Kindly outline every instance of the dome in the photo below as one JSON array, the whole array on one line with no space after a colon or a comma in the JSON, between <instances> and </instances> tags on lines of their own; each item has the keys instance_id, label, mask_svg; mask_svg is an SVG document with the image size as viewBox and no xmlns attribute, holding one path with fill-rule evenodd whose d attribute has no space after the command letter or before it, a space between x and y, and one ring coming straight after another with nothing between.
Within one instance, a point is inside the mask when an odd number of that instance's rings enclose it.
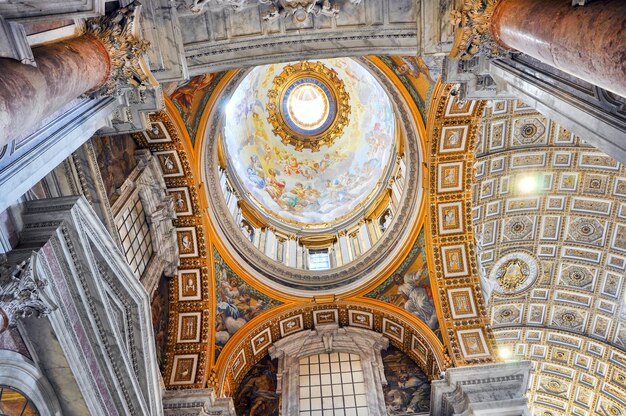
<instances>
[{"instance_id":1,"label":"dome","mask_svg":"<svg viewBox=\"0 0 626 416\"><path fill-rule=\"evenodd\" d=\"M363 66L351 59L331 59L321 61L268 65L253 68L237 87L227 105L224 119L223 142L230 170L236 178L245 197L260 211L277 221L305 228L323 228L355 215L358 209L374 199L380 189L384 188L383 178L390 163L394 159L396 134L393 107L383 87Z\"/></svg>"},{"instance_id":2,"label":"dome","mask_svg":"<svg viewBox=\"0 0 626 416\"><path fill-rule=\"evenodd\" d=\"M362 58L339 58L311 62L305 61L261 66L235 72L223 86L206 123L203 145L203 176L206 187L209 215L220 242L235 262L261 282L277 290L319 295L352 291L359 283L381 277L409 249L405 242L416 239L416 227L423 213L421 162L422 158L421 136L413 111L379 63Z\"/></svg>"}]
</instances>

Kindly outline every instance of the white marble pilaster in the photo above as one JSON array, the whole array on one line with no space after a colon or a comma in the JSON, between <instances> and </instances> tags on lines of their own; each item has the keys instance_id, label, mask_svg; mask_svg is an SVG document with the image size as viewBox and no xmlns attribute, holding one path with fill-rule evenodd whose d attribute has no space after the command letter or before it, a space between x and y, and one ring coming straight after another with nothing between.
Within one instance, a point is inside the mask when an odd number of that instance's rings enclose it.
<instances>
[{"instance_id":1,"label":"white marble pilaster","mask_svg":"<svg viewBox=\"0 0 626 416\"><path fill-rule=\"evenodd\" d=\"M351 255L348 241L347 236L344 234L339 236L338 240L339 242L339 246L341 254L341 258L343 263L344 264L350 261L351 259Z\"/></svg>"},{"instance_id":2,"label":"white marble pilaster","mask_svg":"<svg viewBox=\"0 0 626 416\"><path fill-rule=\"evenodd\" d=\"M359 226L359 236L362 247L362 251L364 252L370 249L373 243L373 242L370 236L369 231L367 224L367 222L363 221Z\"/></svg>"},{"instance_id":3,"label":"white marble pilaster","mask_svg":"<svg viewBox=\"0 0 626 416\"><path fill-rule=\"evenodd\" d=\"M273 231L269 229L268 228L266 234L265 247L265 251L264 251L267 256L275 260L276 260L276 237Z\"/></svg>"},{"instance_id":4,"label":"white marble pilaster","mask_svg":"<svg viewBox=\"0 0 626 416\"><path fill-rule=\"evenodd\" d=\"M297 266L297 260L298 242L295 238L291 238L288 240L287 257L287 264L288 266L296 268Z\"/></svg>"}]
</instances>

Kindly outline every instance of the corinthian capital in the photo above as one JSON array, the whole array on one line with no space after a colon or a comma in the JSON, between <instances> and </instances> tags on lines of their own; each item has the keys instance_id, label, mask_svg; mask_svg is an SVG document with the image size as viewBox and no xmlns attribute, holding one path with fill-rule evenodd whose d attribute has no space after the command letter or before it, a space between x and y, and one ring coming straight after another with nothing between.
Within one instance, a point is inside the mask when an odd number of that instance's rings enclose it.
<instances>
[{"instance_id":1,"label":"corinthian capital","mask_svg":"<svg viewBox=\"0 0 626 416\"><path fill-rule=\"evenodd\" d=\"M499 48L491 34L490 28L492 15L499 0L465 0L460 10L453 10L450 14L450 22L455 28L455 36L453 45L450 53L450 57L455 59L468 60L472 58L477 54L482 51L492 55L499 55Z\"/></svg>"},{"instance_id":2,"label":"corinthian capital","mask_svg":"<svg viewBox=\"0 0 626 416\"><path fill-rule=\"evenodd\" d=\"M29 317L41 317L46 315L56 308L44 291L47 281L39 277L36 271L37 254L33 252L31 256L11 269L6 269L9 273L4 273L0 282L0 333L5 331L8 327L12 327L16 325L18 319Z\"/></svg>"},{"instance_id":3,"label":"corinthian capital","mask_svg":"<svg viewBox=\"0 0 626 416\"><path fill-rule=\"evenodd\" d=\"M156 84L146 64L142 58L149 46L148 42L140 39L138 24L141 5L137 0L125 7L121 8L112 14L95 18L87 19L82 29L82 34L93 36L104 46L110 58L110 70L106 82L95 94L104 95L115 95L124 87L143 87Z\"/></svg>"}]
</instances>

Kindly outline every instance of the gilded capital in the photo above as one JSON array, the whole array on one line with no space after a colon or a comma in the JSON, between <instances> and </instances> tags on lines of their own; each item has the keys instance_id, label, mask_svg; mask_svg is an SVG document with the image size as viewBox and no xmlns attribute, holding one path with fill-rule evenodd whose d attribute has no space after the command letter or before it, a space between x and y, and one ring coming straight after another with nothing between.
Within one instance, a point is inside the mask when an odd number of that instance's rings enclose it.
<instances>
[{"instance_id":1,"label":"gilded capital","mask_svg":"<svg viewBox=\"0 0 626 416\"><path fill-rule=\"evenodd\" d=\"M499 0L465 0L460 10L453 10L450 14L450 22L455 28L455 36L451 51L449 56L454 59L467 60L471 59L482 50L491 55L499 55L499 48L491 34L490 28L492 15Z\"/></svg>"},{"instance_id":2,"label":"gilded capital","mask_svg":"<svg viewBox=\"0 0 626 416\"><path fill-rule=\"evenodd\" d=\"M148 50L149 42L140 39L138 27L139 15L141 4L136 1L125 7L121 8L112 14L86 20L82 29L82 35L91 36L100 42L110 57L110 70L106 80L100 88L92 93L100 95L115 95L123 88L139 88L154 84L152 76L141 56Z\"/></svg>"}]
</instances>

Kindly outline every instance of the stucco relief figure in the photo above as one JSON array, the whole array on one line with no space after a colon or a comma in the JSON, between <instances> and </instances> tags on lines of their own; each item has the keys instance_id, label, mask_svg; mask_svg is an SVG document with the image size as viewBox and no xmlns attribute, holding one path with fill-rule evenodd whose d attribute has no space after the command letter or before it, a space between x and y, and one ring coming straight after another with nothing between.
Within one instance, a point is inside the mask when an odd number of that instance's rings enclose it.
<instances>
[{"instance_id":1,"label":"stucco relief figure","mask_svg":"<svg viewBox=\"0 0 626 416\"><path fill-rule=\"evenodd\" d=\"M277 368L277 360L272 360L267 356L254 366L244 378L234 398L237 415L242 416L278 416L279 412L279 398L276 392L277 380L276 374Z\"/></svg>"},{"instance_id":2,"label":"stucco relief figure","mask_svg":"<svg viewBox=\"0 0 626 416\"><path fill-rule=\"evenodd\" d=\"M240 225L240 228L242 232L247 239L251 241L253 240L253 231L251 226L247 223L242 221Z\"/></svg>"},{"instance_id":3,"label":"stucco relief figure","mask_svg":"<svg viewBox=\"0 0 626 416\"><path fill-rule=\"evenodd\" d=\"M189 237L188 235L184 235L181 240L182 245L185 251L191 250L192 248L192 241Z\"/></svg>"},{"instance_id":4,"label":"stucco relief figure","mask_svg":"<svg viewBox=\"0 0 626 416\"><path fill-rule=\"evenodd\" d=\"M447 138L447 140L446 140L449 147L457 147L460 142L460 136L458 132L457 131L453 131Z\"/></svg>"},{"instance_id":5,"label":"stucco relief figure","mask_svg":"<svg viewBox=\"0 0 626 416\"><path fill-rule=\"evenodd\" d=\"M187 280L185 287L186 294L187 293L195 293L196 291L195 282L194 278L190 276Z\"/></svg>"},{"instance_id":6,"label":"stucco relief figure","mask_svg":"<svg viewBox=\"0 0 626 416\"><path fill-rule=\"evenodd\" d=\"M170 171L174 169L175 165L169 155L163 159L163 164L168 171Z\"/></svg>"},{"instance_id":7,"label":"stucco relief figure","mask_svg":"<svg viewBox=\"0 0 626 416\"><path fill-rule=\"evenodd\" d=\"M453 253L450 254L448 266L450 270L456 270L460 268L459 258L457 254L453 252Z\"/></svg>"},{"instance_id":8,"label":"stucco relief figure","mask_svg":"<svg viewBox=\"0 0 626 416\"><path fill-rule=\"evenodd\" d=\"M448 170L444 170L444 176L443 181L444 185L450 186L455 184L457 180L457 174L455 170L451 169L446 169Z\"/></svg>"},{"instance_id":9,"label":"stucco relief figure","mask_svg":"<svg viewBox=\"0 0 626 416\"><path fill-rule=\"evenodd\" d=\"M520 260L515 259L504 265L497 275L497 279L500 286L506 291L514 291L526 281L529 275L528 267Z\"/></svg>"},{"instance_id":10,"label":"stucco relief figure","mask_svg":"<svg viewBox=\"0 0 626 416\"><path fill-rule=\"evenodd\" d=\"M387 350L381 352L384 367L385 377L388 383L383 389L388 416L412 415L416 413L430 410L430 384L427 377L411 359L405 354L391 345Z\"/></svg>"},{"instance_id":11,"label":"stucco relief figure","mask_svg":"<svg viewBox=\"0 0 626 416\"><path fill-rule=\"evenodd\" d=\"M490 298L496 283L494 280L490 280L485 267L482 260L481 254L483 250L483 245L484 237L482 233L476 231L475 235L476 249L476 258L481 285L482 292L486 303L489 303Z\"/></svg>"}]
</instances>

